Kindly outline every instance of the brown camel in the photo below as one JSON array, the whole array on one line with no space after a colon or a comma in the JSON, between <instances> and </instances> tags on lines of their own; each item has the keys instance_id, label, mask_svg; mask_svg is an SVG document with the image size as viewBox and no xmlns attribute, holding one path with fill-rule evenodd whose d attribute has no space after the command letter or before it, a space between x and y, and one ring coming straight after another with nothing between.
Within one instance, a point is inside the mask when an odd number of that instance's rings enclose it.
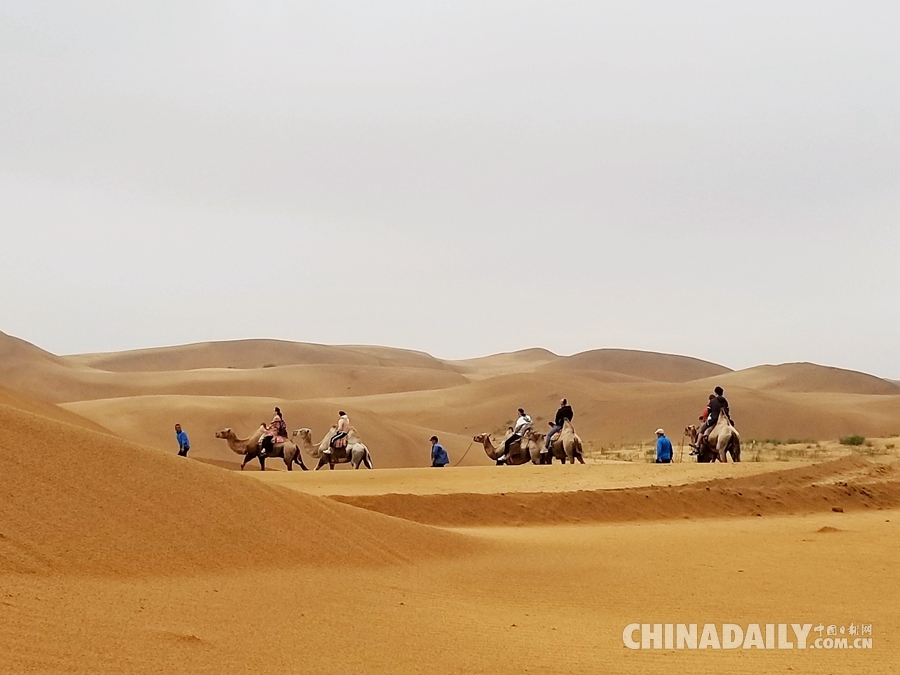
<instances>
[{"instance_id":1,"label":"brown camel","mask_svg":"<svg viewBox=\"0 0 900 675\"><path fill-rule=\"evenodd\" d=\"M239 439L229 427L215 433L216 438L226 440L230 449L237 454L245 456L240 467L242 471L248 462L255 458L259 461L261 470L265 472L265 459L275 457L280 457L284 460L287 470L291 472L294 463L298 464L304 472L308 469L303 462L298 446L289 440L274 445L272 449L265 456L260 453L260 441L266 430L266 425L262 424L253 435L246 439Z\"/></svg>"},{"instance_id":2,"label":"brown camel","mask_svg":"<svg viewBox=\"0 0 900 675\"><path fill-rule=\"evenodd\" d=\"M531 456L527 447L522 447L521 441L515 441L510 446L510 451L505 462L510 465L521 465L531 461ZM488 457L496 462L503 453L503 448L502 444L498 449L494 447L488 433L478 435L473 438L473 442L481 443ZM510 429L507 434L506 439L511 435L512 430Z\"/></svg>"},{"instance_id":3,"label":"brown camel","mask_svg":"<svg viewBox=\"0 0 900 675\"><path fill-rule=\"evenodd\" d=\"M572 464L577 461L584 465L583 454L583 447L581 439L575 432L570 422L565 420L561 431L556 436L551 444L549 453L539 453L544 447L546 436L532 430L526 433L525 441L532 455L532 462L537 463L552 463L552 459L559 459L564 465L567 461ZM535 452L540 457L540 461L535 459Z\"/></svg>"},{"instance_id":4,"label":"brown camel","mask_svg":"<svg viewBox=\"0 0 900 675\"><path fill-rule=\"evenodd\" d=\"M349 463L357 470L362 463L370 470L374 467L367 447L360 441L358 433L355 428L351 427L347 437L347 443L345 447L332 449L331 453L323 452L329 447L331 440L336 435L336 427L332 427L318 445L313 443L310 429L299 429L292 432L292 439L302 450L312 457L318 459L316 471L326 464L333 470L335 464Z\"/></svg>"}]
</instances>

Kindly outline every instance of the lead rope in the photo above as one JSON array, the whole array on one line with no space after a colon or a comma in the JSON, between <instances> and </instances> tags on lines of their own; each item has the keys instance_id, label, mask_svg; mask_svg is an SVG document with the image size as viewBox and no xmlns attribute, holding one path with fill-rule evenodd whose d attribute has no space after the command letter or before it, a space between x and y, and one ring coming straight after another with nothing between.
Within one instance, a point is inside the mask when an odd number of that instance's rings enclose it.
<instances>
[{"instance_id":1,"label":"lead rope","mask_svg":"<svg viewBox=\"0 0 900 675\"><path fill-rule=\"evenodd\" d=\"M474 441L469 443L469 445L461 458L452 466L456 467L457 466L464 460L474 443Z\"/></svg>"}]
</instances>

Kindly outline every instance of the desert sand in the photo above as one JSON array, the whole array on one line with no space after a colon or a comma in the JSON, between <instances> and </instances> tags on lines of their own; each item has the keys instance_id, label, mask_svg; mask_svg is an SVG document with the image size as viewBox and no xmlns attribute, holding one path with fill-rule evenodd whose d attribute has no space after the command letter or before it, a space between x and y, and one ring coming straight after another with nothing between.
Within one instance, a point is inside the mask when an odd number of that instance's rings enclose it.
<instances>
[{"instance_id":1,"label":"desert sand","mask_svg":"<svg viewBox=\"0 0 900 675\"><path fill-rule=\"evenodd\" d=\"M0 339L0 596L0 672L17 673L653 673L894 673L900 656L900 572L900 471L890 442L836 459L658 466L603 458L608 444L648 441L660 422L679 432L714 382L724 382L745 437L829 439L848 433L889 437L900 423L900 389L886 379L808 364L764 367L738 372L696 360L631 352L587 353L574 363L541 350L449 363L419 353L366 347L339 348L255 342L61 358L4 335ZM374 454L374 471L236 473L237 458L206 438L223 425L247 431L280 402L291 426L324 430L338 404L348 409ZM622 630L631 623L870 623L874 629L872 650L627 650ZM473 448L461 467L428 469L425 437L438 431L457 462L475 432L502 430L518 403L549 416L561 394L572 398L579 430L596 451L587 465L493 467ZM185 423L199 461L174 456L173 421Z\"/></svg>"}]
</instances>

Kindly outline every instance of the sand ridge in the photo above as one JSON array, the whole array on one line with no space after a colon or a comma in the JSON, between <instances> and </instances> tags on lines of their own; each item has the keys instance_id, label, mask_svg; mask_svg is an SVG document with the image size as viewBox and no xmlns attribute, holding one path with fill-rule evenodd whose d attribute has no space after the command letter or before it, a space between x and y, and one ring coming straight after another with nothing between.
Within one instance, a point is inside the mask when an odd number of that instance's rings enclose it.
<instances>
[{"instance_id":1,"label":"sand ridge","mask_svg":"<svg viewBox=\"0 0 900 675\"><path fill-rule=\"evenodd\" d=\"M334 495L336 501L429 524L457 527L511 526L597 523L752 516L780 516L841 510L900 508L900 469L895 465L876 464L858 457L851 456L821 464L685 484L561 492L525 492L422 494Z\"/></svg>"}]
</instances>

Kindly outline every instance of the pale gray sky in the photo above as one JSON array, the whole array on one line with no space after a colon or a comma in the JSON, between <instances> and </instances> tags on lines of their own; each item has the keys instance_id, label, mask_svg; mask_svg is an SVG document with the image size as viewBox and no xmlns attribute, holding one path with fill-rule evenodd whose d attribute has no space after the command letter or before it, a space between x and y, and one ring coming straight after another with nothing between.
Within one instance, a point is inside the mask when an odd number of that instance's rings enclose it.
<instances>
[{"instance_id":1,"label":"pale gray sky","mask_svg":"<svg viewBox=\"0 0 900 675\"><path fill-rule=\"evenodd\" d=\"M266 337L330 343L369 343L421 349L449 359L540 345L564 354L599 347L622 347L690 354L737 367L802 359L900 378L900 39L900 2L693 2L173 2L133 3L0 0L0 328L58 353L113 350L215 339Z\"/></svg>"}]
</instances>

